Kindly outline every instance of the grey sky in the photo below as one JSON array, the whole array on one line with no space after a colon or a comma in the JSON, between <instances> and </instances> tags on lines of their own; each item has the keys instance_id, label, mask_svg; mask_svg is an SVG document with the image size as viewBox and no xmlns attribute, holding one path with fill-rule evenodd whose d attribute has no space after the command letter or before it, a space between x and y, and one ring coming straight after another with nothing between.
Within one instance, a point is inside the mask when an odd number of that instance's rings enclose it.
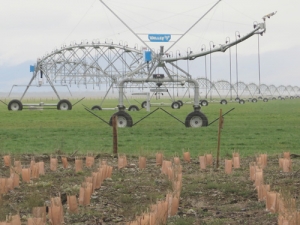
<instances>
[{"instance_id":1,"label":"grey sky","mask_svg":"<svg viewBox=\"0 0 300 225\"><path fill-rule=\"evenodd\" d=\"M138 39L104 7L99 0L0 0L0 31L1 36L0 49L0 90L8 90L7 86L12 85L17 82L27 83L30 76L29 69L11 74L20 65L29 62L33 63L40 57L65 43L78 42L85 40L91 41L95 39L117 43L127 43L131 48L135 45L142 46ZM236 31L243 35L252 30L254 21L261 22L264 15L276 11L276 15L267 21L267 31L260 39L262 78L264 83L300 85L298 77L300 66L296 59L300 57L300 16L298 12L300 8L300 0L223 0L201 21L171 50L172 54L177 51L186 52L188 48L195 52L200 51L202 44L208 48L211 41L216 45L225 43L226 36L234 40ZM137 33L159 33L182 34L188 29L217 1L213 0L153 0L149 1L141 0L103 0L110 7ZM245 81L252 81L247 74L246 68L257 68L257 35L238 46L238 55L241 65L242 75ZM217 73L223 69L218 67L218 61L221 68L223 62L228 60L227 52L213 55L214 69ZM160 44L152 44L153 48L158 48ZM222 75L218 74L215 78L222 79ZM147 36L139 35L145 41ZM180 36L172 35L173 40ZM236 52L232 48L232 55Z\"/></svg>"}]
</instances>

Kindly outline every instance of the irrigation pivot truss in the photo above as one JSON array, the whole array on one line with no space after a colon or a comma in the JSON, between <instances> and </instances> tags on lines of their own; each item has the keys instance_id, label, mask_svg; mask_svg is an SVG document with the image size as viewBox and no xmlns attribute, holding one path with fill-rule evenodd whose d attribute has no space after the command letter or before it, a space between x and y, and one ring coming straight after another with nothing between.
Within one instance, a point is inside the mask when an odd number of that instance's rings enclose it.
<instances>
[{"instance_id":1,"label":"irrigation pivot truss","mask_svg":"<svg viewBox=\"0 0 300 225\"><path fill-rule=\"evenodd\" d=\"M33 75L20 99L11 100L8 105L8 110L22 110L24 106L33 106L30 104L23 104L22 101L29 87L33 85L33 81L37 80L39 85L50 85L59 100L58 104L53 104L41 103L42 106L56 106L58 110L68 110L72 109L72 105L68 99L61 99L55 85L78 86L87 86L99 87L104 84L108 87L102 103L92 108L93 110L102 109L102 104L112 88L118 88L119 102L117 106L118 111L111 116L118 116L118 126L123 127L132 127L132 117L125 110L138 110L138 106L132 105L127 109L124 103L124 99L127 100L125 89L129 87L133 88L140 87L149 90L147 94L147 101L141 106L149 108L150 102L150 91L152 95L164 93L169 96L172 102L172 108L179 109L183 102L176 100L177 96L168 90L176 88L185 88L185 93L182 98L193 89L193 102L192 100L193 111L187 115L185 122L185 127L200 127L208 125L208 120L204 113L201 112L201 104L208 105L208 100L200 101L200 90L204 88L205 98L212 100L213 93L217 93L220 97L225 94L219 90L227 90L224 99L230 96L231 100L234 92L239 93L237 97L241 96L245 91L250 92L252 97L256 95L258 89L260 94L275 91L263 86L257 88L255 85L248 85L247 88L241 83L229 84L224 81L214 83L205 79L194 79L191 73L178 66L177 62L193 60L217 52L224 52L231 47L237 45L242 42L255 35L261 34L266 31L266 23L265 18L274 15L275 12L263 17L263 22L254 24L252 31L230 43L226 43L215 48L199 52L189 52L185 55L177 55L174 57L167 52L201 20L206 15L222 0L219 0L165 51L164 46L160 46L159 52L156 52L144 41L117 15L101 0L99 1L126 26L142 43L143 47L139 49L137 46L131 48L126 44L114 44L111 40L101 44L98 39L91 42L83 41L79 44L63 45L60 49L56 49L50 53L39 59L33 69ZM281 88L275 88L280 94ZM291 89L286 88L286 91L291 92Z\"/></svg>"},{"instance_id":2,"label":"irrigation pivot truss","mask_svg":"<svg viewBox=\"0 0 300 225\"><path fill-rule=\"evenodd\" d=\"M254 83L250 83L248 84L242 81L233 84L228 81L224 80L220 80L215 82L210 82L210 80L205 78L197 78L199 85L199 89L202 94L202 99L213 102L219 101L222 104L226 104L230 101L237 101L243 103L239 101L246 99L251 102L255 103L259 100L263 100L265 102L271 100L282 99L280 100L299 98L300 96L300 87L291 85L285 86L282 85L278 86L262 84L258 85ZM212 96L212 98L209 97Z\"/></svg>"}]
</instances>

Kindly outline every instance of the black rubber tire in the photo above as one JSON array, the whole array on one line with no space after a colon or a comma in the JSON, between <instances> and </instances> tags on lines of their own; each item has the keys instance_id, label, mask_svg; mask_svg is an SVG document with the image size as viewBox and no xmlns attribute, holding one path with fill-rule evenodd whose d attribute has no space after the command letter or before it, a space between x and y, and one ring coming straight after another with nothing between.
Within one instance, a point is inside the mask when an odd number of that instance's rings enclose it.
<instances>
[{"instance_id":1,"label":"black rubber tire","mask_svg":"<svg viewBox=\"0 0 300 225\"><path fill-rule=\"evenodd\" d=\"M257 103L257 99L255 98L254 97L251 101L254 103Z\"/></svg>"},{"instance_id":2,"label":"black rubber tire","mask_svg":"<svg viewBox=\"0 0 300 225\"><path fill-rule=\"evenodd\" d=\"M16 99L12 100L11 100L8 105L8 110L13 111L21 111L23 109L23 105L22 105L21 101L20 101Z\"/></svg>"},{"instance_id":3,"label":"black rubber tire","mask_svg":"<svg viewBox=\"0 0 300 225\"><path fill-rule=\"evenodd\" d=\"M281 98L281 100L285 100L285 98Z\"/></svg>"},{"instance_id":4,"label":"black rubber tire","mask_svg":"<svg viewBox=\"0 0 300 225\"><path fill-rule=\"evenodd\" d=\"M294 99L294 96L290 96L290 99Z\"/></svg>"},{"instance_id":5,"label":"black rubber tire","mask_svg":"<svg viewBox=\"0 0 300 225\"><path fill-rule=\"evenodd\" d=\"M276 100L276 97L272 97L272 100Z\"/></svg>"},{"instance_id":6,"label":"black rubber tire","mask_svg":"<svg viewBox=\"0 0 300 225\"><path fill-rule=\"evenodd\" d=\"M183 106L183 101L179 100L177 102L181 105L179 106Z\"/></svg>"},{"instance_id":7,"label":"black rubber tire","mask_svg":"<svg viewBox=\"0 0 300 225\"><path fill-rule=\"evenodd\" d=\"M201 127L207 127L208 125L208 120L206 116L202 112L198 111L191 112L193 113L188 114L185 120L185 126L188 127L192 127L196 128Z\"/></svg>"},{"instance_id":8,"label":"black rubber tire","mask_svg":"<svg viewBox=\"0 0 300 225\"><path fill-rule=\"evenodd\" d=\"M59 101L57 105L57 110L72 110L72 105L69 100L65 99L63 99Z\"/></svg>"},{"instance_id":9,"label":"black rubber tire","mask_svg":"<svg viewBox=\"0 0 300 225\"><path fill-rule=\"evenodd\" d=\"M96 105L92 107L91 110L93 110L97 111L98 110L102 110L102 108L98 105Z\"/></svg>"},{"instance_id":10,"label":"black rubber tire","mask_svg":"<svg viewBox=\"0 0 300 225\"><path fill-rule=\"evenodd\" d=\"M181 106L179 102L176 101L172 103L171 106L173 109L180 109Z\"/></svg>"},{"instance_id":11,"label":"black rubber tire","mask_svg":"<svg viewBox=\"0 0 300 225\"><path fill-rule=\"evenodd\" d=\"M128 111L139 111L139 110L138 106L134 105L130 105L128 109Z\"/></svg>"},{"instance_id":12,"label":"black rubber tire","mask_svg":"<svg viewBox=\"0 0 300 225\"><path fill-rule=\"evenodd\" d=\"M147 101L143 101L141 104L142 109L143 108L146 108L147 104Z\"/></svg>"},{"instance_id":13,"label":"black rubber tire","mask_svg":"<svg viewBox=\"0 0 300 225\"><path fill-rule=\"evenodd\" d=\"M225 105L227 105L227 100L226 99L222 99L220 102L220 104Z\"/></svg>"},{"instance_id":14,"label":"black rubber tire","mask_svg":"<svg viewBox=\"0 0 300 225\"><path fill-rule=\"evenodd\" d=\"M238 98L235 98L235 101L238 102L240 101L240 98L236 97Z\"/></svg>"},{"instance_id":15,"label":"black rubber tire","mask_svg":"<svg viewBox=\"0 0 300 225\"><path fill-rule=\"evenodd\" d=\"M264 98L263 101L264 102L268 102L268 98Z\"/></svg>"},{"instance_id":16,"label":"black rubber tire","mask_svg":"<svg viewBox=\"0 0 300 225\"><path fill-rule=\"evenodd\" d=\"M245 101L242 99L240 99L239 102L239 104L245 104Z\"/></svg>"},{"instance_id":17,"label":"black rubber tire","mask_svg":"<svg viewBox=\"0 0 300 225\"><path fill-rule=\"evenodd\" d=\"M118 127L122 127L120 128L127 127L132 127L133 123L132 118L127 112L123 111L119 111L115 113L111 116L111 117L109 121L109 125L112 126L112 119L114 115L115 117L115 114L118 118Z\"/></svg>"},{"instance_id":18,"label":"black rubber tire","mask_svg":"<svg viewBox=\"0 0 300 225\"><path fill-rule=\"evenodd\" d=\"M208 106L208 101L206 100L202 100L201 102L201 106Z\"/></svg>"},{"instance_id":19,"label":"black rubber tire","mask_svg":"<svg viewBox=\"0 0 300 225\"><path fill-rule=\"evenodd\" d=\"M263 99L260 95L258 98L258 100L262 100Z\"/></svg>"}]
</instances>

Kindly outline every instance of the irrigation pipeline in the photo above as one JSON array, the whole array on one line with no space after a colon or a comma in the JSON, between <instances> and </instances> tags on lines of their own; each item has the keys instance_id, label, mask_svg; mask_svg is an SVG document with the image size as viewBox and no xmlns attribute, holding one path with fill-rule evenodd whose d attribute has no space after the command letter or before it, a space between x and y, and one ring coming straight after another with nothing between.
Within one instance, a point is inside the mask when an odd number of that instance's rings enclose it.
<instances>
[{"instance_id":1,"label":"irrigation pipeline","mask_svg":"<svg viewBox=\"0 0 300 225\"><path fill-rule=\"evenodd\" d=\"M57 108L43 108L43 111L45 109L49 110L47 109L52 109L57 110ZM8 106L8 104L1 100L0 101L1 102L7 106Z\"/></svg>"},{"instance_id":2,"label":"irrigation pipeline","mask_svg":"<svg viewBox=\"0 0 300 225\"><path fill-rule=\"evenodd\" d=\"M84 99L86 97L84 97L72 105L72 108L74 106ZM6 105L8 105L8 104L1 100L0 101L1 102ZM56 108L45 108L48 109L58 109Z\"/></svg>"},{"instance_id":3,"label":"irrigation pipeline","mask_svg":"<svg viewBox=\"0 0 300 225\"><path fill-rule=\"evenodd\" d=\"M84 105L83 106L84 106L86 111L90 112L92 114L96 117L98 118L102 121L108 125L109 125L109 123L94 113L88 109L89 108Z\"/></svg>"},{"instance_id":4,"label":"irrigation pipeline","mask_svg":"<svg viewBox=\"0 0 300 225\"><path fill-rule=\"evenodd\" d=\"M222 117L224 116L235 109L236 108L232 108L232 109L223 114ZM215 122L219 120L219 118L216 119L207 125L209 126Z\"/></svg>"}]
</instances>

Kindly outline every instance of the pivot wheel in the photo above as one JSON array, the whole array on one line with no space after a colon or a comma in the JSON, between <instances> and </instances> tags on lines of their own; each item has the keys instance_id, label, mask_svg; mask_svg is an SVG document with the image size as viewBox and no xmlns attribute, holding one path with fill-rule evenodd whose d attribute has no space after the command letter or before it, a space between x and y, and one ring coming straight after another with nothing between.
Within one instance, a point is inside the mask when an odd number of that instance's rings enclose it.
<instances>
[{"instance_id":1,"label":"pivot wheel","mask_svg":"<svg viewBox=\"0 0 300 225\"><path fill-rule=\"evenodd\" d=\"M171 107L174 109L180 109L180 105L181 107L180 103L175 101L175 102L172 103Z\"/></svg>"},{"instance_id":2,"label":"pivot wheel","mask_svg":"<svg viewBox=\"0 0 300 225\"><path fill-rule=\"evenodd\" d=\"M255 98L253 98L252 101L253 103L257 103L257 99Z\"/></svg>"},{"instance_id":3,"label":"pivot wheel","mask_svg":"<svg viewBox=\"0 0 300 225\"><path fill-rule=\"evenodd\" d=\"M220 104L225 105L227 104L227 100L223 99L220 101Z\"/></svg>"},{"instance_id":4,"label":"pivot wheel","mask_svg":"<svg viewBox=\"0 0 300 225\"><path fill-rule=\"evenodd\" d=\"M206 100L202 100L201 103L202 106L208 106L208 101Z\"/></svg>"},{"instance_id":5,"label":"pivot wheel","mask_svg":"<svg viewBox=\"0 0 300 225\"><path fill-rule=\"evenodd\" d=\"M177 102L181 105L179 106L183 106L183 101L179 100Z\"/></svg>"},{"instance_id":6,"label":"pivot wheel","mask_svg":"<svg viewBox=\"0 0 300 225\"><path fill-rule=\"evenodd\" d=\"M123 111L118 111L120 112L117 112L111 116L109 123L110 126L112 126L112 118L115 116L117 116L117 123L118 127L124 128L125 127L132 127L133 123L132 118L129 114Z\"/></svg>"},{"instance_id":7,"label":"pivot wheel","mask_svg":"<svg viewBox=\"0 0 300 225\"><path fill-rule=\"evenodd\" d=\"M146 108L147 106L147 101L143 101L141 105L142 108Z\"/></svg>"},{"instance_id":8,"label":"pivot wheel","mask_svg":"<svg viewBox=\"0 0 300 225\"><path fill-rule=\"evenodd\" d=\"M264 98L263 101L264 102L268 102L268 98Z\"/></svg>"},{"instance_id":9,"label":"pivot wheel","mask_svg":"<svg viewBox=\"0 0 300 225\"><path fill-rule=\"evenodd\" d=\"M139 111L139 108L135 105L130 105L128 109L128 111Z\"/></svg>"},{"instance_id":10,"label":"pivot wheel","mask_svg":"<svg viewBox=\"0 0 300 225\"><path fill-rule=\"evenodd\" d=\"M102 110L102 108L98 105L96 105L92 107L91 110L93 110L97 111L98 110Z\"/></svg>"},{"instance_id":11,"label":"pivot wheel","mask_svg":"<svg viewBox=\"0 0 300 225\"><path fill-rule=\"evenodd\" d=\"M196 128L200 127L204 127L208 126L208 120L204 113L197 111L195 111L191 113L186 117L185 124L186 127L192 127Z\"/></svg>"},{"instance_id":12,"label":"pivot wheel","mask_svg":"<svg viewBox=\"0 0 300 225\"><path fill-rule=\"evenodd\" d=\"M8 105L8 110L15 111L21 111L23 109L23 105L22 105L21 101L14 99L15 100L11 100Z\"/></svg>"},{"instance_id":13,"label":"pivot wheel","mask_svg":"<svg viewBox=\"0 0 300 225\"><path fill-rule=\"evenodd\" d=\"M245 104L245 101L242 99L240 99L239 102L239 104Z\"/></svg>"},{"instance_id":14,"label":"pivot wheel","mask_svg":"<svg viewBox=\"0 0 300 225\"><path fill-rule=\"evenodd\" d=\"M70 101L69 101L65 99L61 100L60 100L57 105L57 109L60 110L70 110L72 109L72 105L71 105Z\"/></svg>"}]
</instances>

